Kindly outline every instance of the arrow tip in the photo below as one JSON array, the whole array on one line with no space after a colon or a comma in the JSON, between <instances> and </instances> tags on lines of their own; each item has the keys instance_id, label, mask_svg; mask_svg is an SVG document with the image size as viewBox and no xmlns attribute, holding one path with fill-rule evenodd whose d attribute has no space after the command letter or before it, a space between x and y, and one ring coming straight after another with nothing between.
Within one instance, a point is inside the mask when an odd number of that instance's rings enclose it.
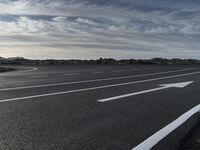
<instances>
[{"instance_id":1,"label":"arrow tip","mask_svg":"<svg viewBox=\"0 0 200 150\"><path fill-rule=\"evenodd\" d=\"M159 85L163 87L169 87L167 88L174 87L179 88L183 88L193 83L195 81L190 81L186 82L174 83L169 84L165 84Z\"/></svg>"}]
</instances>

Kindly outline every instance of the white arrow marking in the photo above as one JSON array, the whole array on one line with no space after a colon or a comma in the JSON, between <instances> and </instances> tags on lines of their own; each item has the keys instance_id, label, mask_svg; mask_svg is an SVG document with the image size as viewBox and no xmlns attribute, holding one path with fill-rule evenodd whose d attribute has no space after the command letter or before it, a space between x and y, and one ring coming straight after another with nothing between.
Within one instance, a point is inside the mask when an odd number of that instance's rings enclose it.
<instances>
[{"instance_id":1,"label":"white arrow marking","mask_svg":"<svg viewBox=\"0 0 200 150\"><path fill-rule=\"evenodd\" d=\"M161 87L148 90L146 90L138 92L128 94L112 97L99 100L97 101L100 102L105 102L119 99L128 97L142 94L151 92L160 90L170 88L174 88L172 87L177 88L183 88L187 86L192 83L193 83L193 81L190 81L186 82L177 83L167 84L158 85L161 86Z\"/></svg>"}]
</instances>

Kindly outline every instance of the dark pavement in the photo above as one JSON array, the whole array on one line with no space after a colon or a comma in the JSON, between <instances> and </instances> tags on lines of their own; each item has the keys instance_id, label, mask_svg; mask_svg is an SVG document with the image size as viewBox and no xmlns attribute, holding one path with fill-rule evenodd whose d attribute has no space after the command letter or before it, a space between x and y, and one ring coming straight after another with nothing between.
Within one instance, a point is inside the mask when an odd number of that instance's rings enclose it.
<instances>
[{"instance_id":1,"label":"dark pavement","mask_svg":"<svg viewBox=\"0 0 200 150\"><path fill-rule=\"evenodd\" d=\"M43 66L35 68L33 67L17 67L18 71L0 74L0 149L5 150L130 150L167 125L192 108L200 104L200 67L196 66L172 66L146 65L124 66L90 66L84 65L82 66ZM161 142L156 145L155 149L166 149L174 150L178 148L182 138L184 138L187 133L196 124L196 119L192 119L183 125L166 138L168 141ZM97 100L151 89L158 88L160 84L178 83L188 81L194 81L193 83L184 88L170 88L166 89L120 99L103 103L98 102ZM115 85L111 87L106 87L110 85ZM32 98L29 96L39 96ZM89 89L87 90L79 90L81 89ZM51 94L49 96L44 94ZM66 92L61 94L60 92Z\"/></svg>"}]
</instances>

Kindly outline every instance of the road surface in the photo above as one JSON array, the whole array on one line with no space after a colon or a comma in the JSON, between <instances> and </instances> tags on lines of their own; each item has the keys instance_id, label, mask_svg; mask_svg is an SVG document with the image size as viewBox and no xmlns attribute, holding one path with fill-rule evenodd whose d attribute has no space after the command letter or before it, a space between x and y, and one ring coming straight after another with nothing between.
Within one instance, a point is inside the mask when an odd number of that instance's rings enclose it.
<instances>
[{"instance_id":1,"label":"road surface","mask_svg":"<svg viewBox=\"0 0 200 150\"><path fill-rule=\"evenodd\" d=\"M151 149L174 150L180 148L181 140L195 125L199 117L200 92L200 67L196 66L161 66L157 65L109 66L91 66L83 65L81 66L51 66L29 67L17 67L18 71L0 74L0 149L7 150L109 150L120 150Z\"/></svg>"}]
</instances>

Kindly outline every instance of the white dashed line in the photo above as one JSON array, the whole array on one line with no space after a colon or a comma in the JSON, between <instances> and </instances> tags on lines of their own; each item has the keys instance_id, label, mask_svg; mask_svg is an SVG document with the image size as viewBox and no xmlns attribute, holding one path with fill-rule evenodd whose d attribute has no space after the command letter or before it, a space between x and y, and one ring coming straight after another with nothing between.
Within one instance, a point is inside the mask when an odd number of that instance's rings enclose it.
<instances>
[{"instance_id":1,"label":"white dashed line","mask_svg":"<svg viewBox=\"0 0 200 150\"><path fill-rule=\"evenodd\" d=\"M34 67L27 67L25 68L30 68L30 70L25 70L17 71L15 72L21 73L28 72L32 72L38 70L38 68Z\"/></svg>"},{"instance_id":2,"label":"white dashed line","mask_svg":"<svg viewBox=\"0 0 200 150\"><path fill-rule=\"evenodd\" d=\"M64 74L64 76L73 76L80 75L80 73L73 73L69 74Z\"/></svg>"},{"instance_id":3,"label":"white dashed line","mask_svg":"<svg viewBox=\"0 0 200 150\"><path fill-rule=\"evenodd\" d=\"M81 89L65 91L62 92L50 93L38 95L34 95L25 97L21 97L8 99L0 100L0 102L6 102L11 101L22 100L34 98L43 97L58 95L66 94L71 93L87 91L101 89L115 87L126 85L136 84L139 83L143 83L152 81L156 81L166 79L174 78L179 77L192 75L196 74L200 74L200 70L199 72L194 72L185 74L181 74L172 76L168 76L157 78L152 78L152 79L136 81L123 83L115 84L113 84L101 86L94 87Z\"/></svg>"},{"instance_id":4,"label":"white dashed line","mask_svg":"<svg viewBox=\"0 0 200 150\"><path fill-rule=\"evenodd\" d=\"M142 77L154 75L159 75L169 73L179 72L181 71L192 70L190 69L183 69L179 70L176 70L161 72L154 73L148 74L130 75L132 76L123 76L119 77L107 78L98 79L90 80L74 81L70 82L59 83L51 84L46 84L38 85L28 86L16 87L8 88L0 89L0 91L16 90L25 89L37 88L42 87L49 87L63 85L75 84L86 83L96 82L105 81L113 80L124 79L139 77Z\"/></svg>"},{"instance_id":5,"label":"white dashed line","mask_svg":"<svg viewBox=\"0 0 200 150\"><path fill-rule=\"evenodd\" d=\"M200 104L198 105L187 112L185 113L174 121L157 132L140 144L131 150L149 150L151 149L163 139L176 129L184 123L191 117L195 114L199 112L200 110Z\"/></svg>"},{"instance_id":6,"label":"white dashed line","mask_svg":"<svg viewBox=\"0 0 200 150\"><path fill-rule=\"evenodd\" d=\"M35 76L27 76L30 78L37 78L44 77L48 77L48 75L37 75Z\"/></svg>"}]
</instances>

